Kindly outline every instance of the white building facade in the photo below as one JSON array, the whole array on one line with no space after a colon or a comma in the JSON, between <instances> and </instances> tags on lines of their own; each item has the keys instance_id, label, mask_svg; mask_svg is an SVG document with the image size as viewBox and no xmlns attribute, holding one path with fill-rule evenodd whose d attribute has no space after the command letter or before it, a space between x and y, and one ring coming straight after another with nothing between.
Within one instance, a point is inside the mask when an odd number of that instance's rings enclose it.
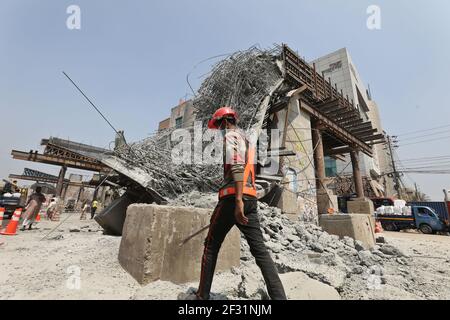
<instances>
[{"instance_id":1,"label":"white building facade","mask_svg":"<svg viewBox=\"0 0 450 320\"><path fill-rule=\"evenodd\" d=\"M378 129L378 132L383 132L379 119L377 106L371 100L364 84L346 48L341 49L310 62L314 64L318 73L322 74L326 80L331 79L331 83L337 86L338 90L343 92L344 97L348 97L349 101L352 101L360 113L364 120L372 122L373 127ZM374 156L373 158L361 153L360 160L361 171L364 176L375 176L381 174L380 161L379 162L378 148L374 148ZM346 174L352 174L352 168L349 164L350 158L348 154L345 161L327 159L327 173ZM333 169L334 163L336 167Z\"/></svg>"}]
</instances>

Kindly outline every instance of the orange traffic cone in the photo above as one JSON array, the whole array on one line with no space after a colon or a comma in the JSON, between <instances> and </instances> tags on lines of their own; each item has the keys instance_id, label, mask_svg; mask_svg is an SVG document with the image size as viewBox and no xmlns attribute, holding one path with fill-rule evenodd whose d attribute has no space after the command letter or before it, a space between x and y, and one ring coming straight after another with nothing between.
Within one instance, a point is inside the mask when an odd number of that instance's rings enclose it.
<instances>
[{"instance_id":1,"label":"orange traffic cone","mask_svg":"<svg viewBox=\"0 0 450 320\"><path fill-rule=\"evenodd\" d=\"M375 223L375 233L382 233L383 231L383 227L382 229L381 221L380 223L379 221Z\"/></svg>"},{"instance_id":2,"label":"orange traffic cone","mask_svg":"<svg viewBox=\"0 0 450 320\"><path fill-rule=\"evenodd\" d=\"M22 211L22 210L23 209L19 208L15 210L13 216L11 220L7 226L4 230L0 231L0 234L5 235L16 235L16 232L20 218Z\"/></svg>"},{"instance_id":3,"label":"orange traffic cone","mask_svg":"<svg viewBox=\"0 0 450 320\"><path fill-rule=\"evenodd\" d=\"M40 222L41 218L40 217L40 213L39 211L35 220L35 222Z\"/></svg>"}]
</instances>

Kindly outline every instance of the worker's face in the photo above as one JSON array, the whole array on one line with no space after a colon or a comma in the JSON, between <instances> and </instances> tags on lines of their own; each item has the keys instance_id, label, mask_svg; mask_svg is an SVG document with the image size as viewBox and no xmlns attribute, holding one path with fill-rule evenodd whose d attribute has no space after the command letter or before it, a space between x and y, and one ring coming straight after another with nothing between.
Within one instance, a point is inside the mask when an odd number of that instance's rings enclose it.
<instances>
[{"instance_id":1,"label":"worker's face","mask_svg":"<svg viewBox=\"0 0 450 320\"><path fill-rule=\"evenodd\" d=\"M220 133L221 131L222 136L225 136L226 131L227 127L227 123L226 119L222 119L224 120L221 120L219 127Z\"/></svg>"}]
</instances>

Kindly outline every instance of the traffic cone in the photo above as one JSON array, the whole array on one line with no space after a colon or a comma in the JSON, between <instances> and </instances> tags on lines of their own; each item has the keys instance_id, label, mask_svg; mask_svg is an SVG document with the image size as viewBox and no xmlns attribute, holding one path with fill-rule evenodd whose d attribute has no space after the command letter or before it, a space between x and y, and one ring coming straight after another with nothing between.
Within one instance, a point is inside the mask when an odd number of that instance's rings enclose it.
<instances>
[{"instance_id":1,"label":"traffic cone","mask_svg":"<svg viewBox=\"0 0 450 320\"><path fill-rule=\"evenodd\" d=\"M35 222L40 222L41 218L40 216L40 212L39 211L35 220Z\"/></svg>"},{"instance_id":2,"label":"traffic cone","mask_svg":"<svg viewBox=\"0 0 450 320\"><path fill-rule=\"evenodd\" d=\"M5 235L16 235L16 232L20 218L22 212L22 208L19 208L15 210L13 216L11 220L7 226L4 230L0 231L0 234Z\"/></svg>"},{"instance_id":3,"label":"traffic cone","mask_svg":"<svg viewBox=\"0 0 450 320\"><path fill-rule=\"evenodd\" d=\"M383 231L383 227L382 229L381 221L380 223L379 221L375 223L375 233L382 233Z\"/></svg>"}]
</instances>

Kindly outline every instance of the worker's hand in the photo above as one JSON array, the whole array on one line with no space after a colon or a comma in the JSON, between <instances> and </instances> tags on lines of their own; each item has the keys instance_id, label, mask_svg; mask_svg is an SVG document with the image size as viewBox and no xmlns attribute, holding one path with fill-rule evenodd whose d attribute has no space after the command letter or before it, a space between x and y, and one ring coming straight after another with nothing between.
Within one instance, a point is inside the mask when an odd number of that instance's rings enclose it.
<instances>
[{"instance_id":1,"label":"worker's hand","mask_svg":"<svg viewBox=\"0 0 450 320\"><path fill-rule=\"evenodd\" d=\"M235 215L236 221L240 224L246 225L248 223L248 219L244 214L244 203L242 199L236 199L235 210Z\"/></svg>"}]
</instances>

